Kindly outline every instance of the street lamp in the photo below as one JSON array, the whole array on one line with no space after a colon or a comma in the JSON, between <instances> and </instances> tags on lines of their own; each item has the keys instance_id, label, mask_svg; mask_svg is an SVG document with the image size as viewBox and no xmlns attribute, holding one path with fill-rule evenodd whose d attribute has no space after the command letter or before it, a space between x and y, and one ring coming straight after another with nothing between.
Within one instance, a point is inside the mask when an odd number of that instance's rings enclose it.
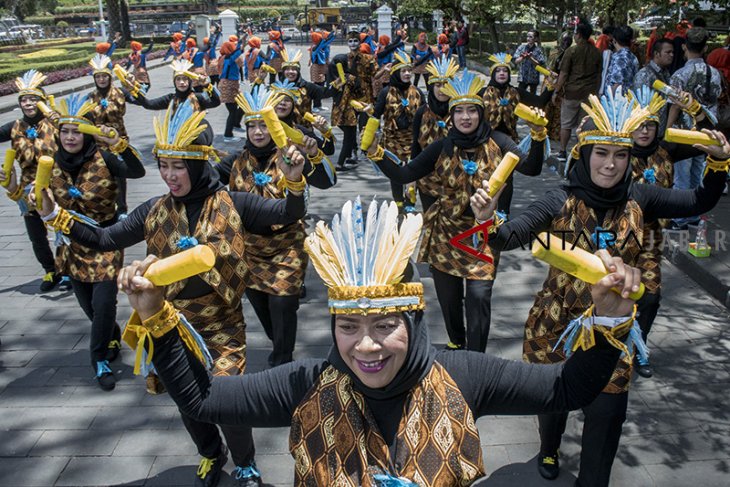
<instances>
[{"instance_id":1,"label":"street lamp","mask_svg":"<svg viewBox=\"0 0 730 487\"><path fill-rule=\"evenodd\" d=\"M106 39L107 36L104 22L103 9L103 5L102 0L98 0L99 13L100 19L100 31L102 39Z\"/></svg>"}]
</instances>

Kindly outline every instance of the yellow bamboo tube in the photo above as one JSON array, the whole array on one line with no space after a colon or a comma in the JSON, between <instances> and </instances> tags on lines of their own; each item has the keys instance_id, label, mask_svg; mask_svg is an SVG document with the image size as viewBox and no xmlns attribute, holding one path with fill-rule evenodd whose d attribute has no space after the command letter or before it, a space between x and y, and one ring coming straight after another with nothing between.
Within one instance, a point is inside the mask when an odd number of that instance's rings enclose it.
<instances>
[{"instance_id":1,"label":"yellow bamboo tube","mask_svg":"<svg viewBox=\"0 0 730 487\"><path fill-rule=\"evenodd\" d=\"M292 127L280 120L280 124L284 131L286 135L293 143L298 144L302 144L303 142L304 134L298 129Z\"/></svg>"},{"instance_id":2,"label":"yellow bamboo tube","mask_svg":"<svg viewBox=\"0 0 730 487\"><path fill-rule=\"evenodd\" d=\"M547 77L551 76L553 74L551 71L544 67L540 65L536 65L535 67L536 71L537 71Z\"/></svg>"},{"instance_id":3,"label":"yellow bamboo tube","mask_svg":"<svg viewBox=\"0 0 730 487\"><path fill-rule=\"evenodd\" d=\"M340 79L343 85L346 83L345 73L344 72L344 68L341 63L337 63L336 66L338 73Z\"/></svg>"},{"instance_id":4,"label":"yellow bamboo tube","mask_svg":"<svg viewBox=\"0 0 730 487\"><path fill-rule=\"evenodd\" d=\"M108 136L102 132L101 128L93 125L87 124L78 124L78 131L85 134L101 136L112 138L115 138L117 134L114 129L110 129Z\"/></svg>"},{"instance_id":5,"label":"yellow bamboo tube","mask_svg":"<svg viewBox=\"0 0 730 487\"><path fill-rule=\"evenodd\" d=\"M721 145L720 141L717 140L702 132L691 130L686 130L671 128L667 128L665 135L665 139L667 142L680 144L691 145L698 144L710 146L713 145Z\"/></svg>"},{"instance_id":6,"label":"yellow bamboo tube","mask_svg":"<svg viewBox=\"0 0 730 487\"><path fill-rule=\"evenodd\" d=\"M351 100L350 102L350 106L357 111L362 111L365 109L365 105L362 103L356 100Z\"/></svg>"},{"instance_id":7,"label":"yellow bamboo tube","mask_svg":"<svg viewBox=\"0 0 730 487\"><path fill-rule=\"evenodd\" d=\"M303 119L306 121L312 124L314 124L316 121L315 117L312 113L306 112L305 114L304 112Z\"/></svg>"},{"instance_id":8,"label":"yellow bamboo tube","mask_svg":"<svg viewBox=\"0 0 730 487\"><path fill-rule=\"evenodd\" d=\"M41 156L38 161L38 164L35 181L35 188L34 192L36 200L36 206L38 210L42 210L42 194L43 190L49 187L54 163L53 157L45 156Z\"/></svg>"},{"instance_id":9,"label":"yellow bamboo tube","mask_svg":"<svg viewBox=\"0 0 730 487\"><path fill-rule=\"evenodd\" d=\"M277 73L276 69L271 66L266 64L262 64L260 68L262 70L267 73L271 74L275 74Z\"/></svg>"},{"instance_id":10,"label":"yellow bamboo tube","mask_svg":"<svg viewBox=\"0 0 730 487\"><path fill-rule=\"evenodd\" d=\"M261 111L261 115L274 142L278 148L284 148L287 144L287 136L282 126L280 121L273 108L274 107L267 107Z\"/></svg>"},{"instance_id":11,"label":"yellow bamboo tube","mask_svg":"<svg viewBox=\"0 0 730 487\"><path fill-rule=\"evenodd\" d=\"M488 195L493 198L509 178L520 160L519 156L511 152L507 152L503 157L501 161L489 179L489 188Z\"/></svg>"},{"instance_id":12,"label":"yellow bamboo tube","mask_svg":"<svg viewBox=\"0 0 730 487\"><path fill-rule=\"evenodd\" d=\"M547 126L548 122L546 118L539 115L530 107L519 102L514 109L514 113L520 118L536 125L543 126Z\"/></svg>"},{"instance_id":13,"label":"yellow bamboo tube","mask_svg":"<svg viewBox=\"0 0 730 487\"><path fill-rule=\"evenodd\" d=\"M52 113L52 111L48 105L44 102L39 100L36 104L37 107L45 117Z\"/></svg>"},{"instance_id":14,"label":"yellow bamboo tube","mask_svg":"<svg viewBox=\"0 0 730 487\"><path fill-rule=\"evenodd\" d=\"M597 256L577 247L573 248L571 244L549 233L543 232L538 235L532 246L532 255L542 261L589 284L595 284L608 274L602 260ZM644 283L640 283L640 289L630 294L629 298L633 300L639 300L645 291ZM613 287L617 294L621 291Z\"/></svg>"},{"instance_id":15,"label":"yellow bamboo tube","mask_svg":"<svg viewBox=\"0 0 730 487\"><path fill-rule=\"evenodd\" d=\"M196 246L169 257L160 260L150 265L144 275L144 277L150 280L155 286L165 286L191 277L210 270L214 266L216 258L212 249L206 245L196 245Z\"/></svg>"},{"instance_id":16,"label":"yellow bamboo tube","mask_svg":"<svg viewBox=\"0 0 730 487\"><path fill-rule=\"evenodd\" d=\"M380 125L380 120L372 117L368 119L368 120L362 136L361 143L361 150L367 151L372 144L375 138L375 135Z\"/></svg>"},{"instance_id":17,"label":"yellow bamboo tube","mask_svg":"<svg viewBox=\"0 0 730 487\"><path fill-rule=\"evenodd\" d=\"M13 149L7 149L6 152L4 162L2 168L5 174L6 178L2 183L0 183L3 187L7 188L9 186L12 169L16 155L16 151Z\"/></svg>"},{"instance_id":18,"label":"yellow bamboo tube","mask_svg":"<svg viewBox=\"0 0 730 487\"><path fill-rule=\"evenodd\" d=\"M659 80L655 80L652 85L655 90L660 92L665 95L674 97L679 99L679 92L675 88L671 86L666 84Z\"/></svg>"}]
</instances>

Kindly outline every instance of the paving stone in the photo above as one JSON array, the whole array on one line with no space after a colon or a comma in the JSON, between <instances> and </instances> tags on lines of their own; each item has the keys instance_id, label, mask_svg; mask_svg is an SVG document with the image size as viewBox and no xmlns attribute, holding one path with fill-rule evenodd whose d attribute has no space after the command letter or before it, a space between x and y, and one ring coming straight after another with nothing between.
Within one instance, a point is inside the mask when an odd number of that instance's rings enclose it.
<instances>
[{"instance_id":1,"label":"paving stone","mask_svg":"<svg viewBox=\"0 0 730 487\"><path fill-rule=\"evenodd\" d=\"M12 431L4 430L2 433L2 441L0 441L0 457L26 457L43 433L42 431L32 430L18 430Z\"/></svg>"},{"instance_id":2,"label":"paving stone","mask_svg":"<svg viewBox=\"0 0 730 487\"><path fill-rule=\"evenodd\" d=\"M59 487L75 487L105 485L118 485L122 484L130 486L139 485L144 485L155 457L136 456L136 457L73 457L59 478L55 485Z\"/></svg>"},{"instance_id":3,"label":"paving stone","mask_svg":"<svg viewBox=\"0 0 730 487\"><path fill-rule=\"evenodd\" d=\"M174 415L179 417L179 411L176 406L150 406L146 407L134 406L126 407L103 407L99 409L90 427L93 430L113 430L124 431L141 429L146 431L157 430L167 430ZM100 434L105 434L100 431Z\"/></svg>"},{"instance_id":4,"label":"paving stone","mask_svg":"<svg viewBox=\"0 0 730 487\"><path fill-rule=\"evenodd\" d=\"M186 430L155 430L153 436L144 430L133 430L131 431L125 431L114 452L114 457L159 456L170 456L189 455L197 453L195 447Z\"/></svg>"},{"instance_id":5,"label":"paving stone","mask_svg":"<svg viewBox=\"0 0 730 487\"><path fill-rule=\"evenodd\" d=\"M75 457L84 456L102 457L111 455L115 449L118 442L122 435L122 431L97 431L85 429L81 430L67 430L45 431L32 449L29 456L36 457L48 457L66 455L71 455Z\"/></svg>"},{"instance_id":6,"label":"paving stone","mask_svg":"<svg viewBox=\"0 0 730 487\"><path fill-rule=\"evenodd\" d=\"M727 487L728 483L728 462L720 460L711 460L709 461L698 461L688 462L680 467L679 465L648 465L644 467L653 481L654 485L667 486L687 486L700 484L704 487Z\"/></svg>"},{"instance_id":7,"label":"paving stone","mask_svg":"<svg viewBox=\"0 0 730 487\"><path fill-rule=\"evenodd\" d=\"M4 458L0 457L0 486L7 487L48 487L54 485L56 480L69 462L69 457L24 458Z\"/></svg>"},{"instance_id":8,"label":"paving stone","mask_svg":"<svg viewBox=\"0 0 730 487\"><path fill-rule=\"evenodd\" d=\"M26 407L24 408L4 408L3 413L0 417L0 429L7 430L49 430L82 429L88 428L97 413L98 408L73 408L51 407Z\"/></svg>"}]
</instances>

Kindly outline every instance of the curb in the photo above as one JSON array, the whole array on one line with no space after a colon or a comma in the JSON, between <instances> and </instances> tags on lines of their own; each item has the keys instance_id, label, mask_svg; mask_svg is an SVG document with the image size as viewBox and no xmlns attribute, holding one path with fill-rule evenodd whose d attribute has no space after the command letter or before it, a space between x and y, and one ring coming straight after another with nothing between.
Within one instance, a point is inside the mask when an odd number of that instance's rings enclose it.
<instances>
[{"instance_id":1,"label":"curb","mask_svg":"<svg viewBox=\"0 0 730 487\"><path fill-rule=\"evenodd\" d=\"M665 246L663 254L665 258L671 262L699 285L705 291L723 304L726 308L730 309L730 285L719 279L717 275L709 270L698 262L696 258L689 254L686 250L682 249L678 241L670 237L668 244Z\"/></svg>"},{"instance_id":2,"label":"curb","mask_svg":"<svg viewBox=\"0 0 730 487\"><path fill-rule=\"evenodd\" d=\"M93 81L90 81L77 86L60 89L60 90L53 92L48 91L47 95L56 97L60 97L71 94L77 91L93 88L95 85ZM18 108L17 102L12 104L0 105L0 114L11 112ZM147 67L148 71L170 64L171 61L165 61L152 66Z\"/></svg>"}]
</instances>

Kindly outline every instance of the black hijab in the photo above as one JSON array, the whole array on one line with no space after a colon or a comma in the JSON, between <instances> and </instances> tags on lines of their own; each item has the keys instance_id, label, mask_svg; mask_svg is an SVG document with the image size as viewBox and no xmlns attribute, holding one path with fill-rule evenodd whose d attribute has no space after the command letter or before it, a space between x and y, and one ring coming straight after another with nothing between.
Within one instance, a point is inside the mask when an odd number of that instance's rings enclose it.
<instances>
[{"instance_id":1,"label":"black hijab","mask_svg":"<svg viewBox=\"0 0 730 487\"><path fill-rule=\"evenodd\" d=\"M635 142L631 150L631 155L642 159L646 159L654 154L658 148L660 143L660 139L658 127L659 123L652 121L648 121L645 123L654 123L657 125L657 129L656 134L649 146L644 147L637 145Z\"/></svg>"},{"instance_id":2,"label":"black hijab","mask_svg":"<svg viewBox=\"0 0 730 487\"><path fill-rule=\"evenodd\" d=\"M472 149L484 144L488 141L491 135L492 128L486 120L484 116L484 108L476 104L479 114L479 124L475 131L468 135L464 134L457 129L453 122L446 137L443 142L443 149L450 158L453 154L454 146L464 149ZM451 111L451 119L454 120L453 108Z\"/></svg>"},{"instance_id":3,"label":"black hijab","mask_svg":"<svg viewBox=\"0 0 730 487\"><path fill-rule=\"evenodd\" d=\"M568 176L568 183L565 187L566 191L584 201L587 205L595 210L603 211L617 207L627 200L632 180L631 176L632 172L630 161L627 166L624 178L611 188L602 188L593 183L591 178L590 159L594 145L590 144L580 148L578 160L574 162Z\"/></svg>"},{"instance_id":4,"label":"black hijab","mask_svg":"<svg viewBox=\"0 0 730 487\"><path fill-rule=\"evenodd\" d=\"M220 181L218 173L207 160L183 159L184 164L187 168L191 184L191 189L186 195L178 197L172 196L173 200L184 204L187 206L192 203L199 203L203 201L210 195L218 191L224 187ZM208 125L205 131L199 135L193 143L195 145L211 145L213 138L213 132L209 123L204 120L200 122Z\"/></svg>"},{"instance_id":5,"label":"black hijab","mask_svg":"<svg viewBox=\"0 0 730 487\"><path fill-rule=\"evenodd\" d=\"M187 90L183 91L178 90L176 84L174 85L175 87L175 97L182 103L190 94L193 90L192 86L192 82L189 82Z\"/></svg>"},{"instance_id":6,"label":"black hijab","mask_svg":"<svg viewBox=\"0 0 730 487\"><path fill-rule=\"evenodd\" d=\"M96 142L93 136L84 133L83 138L84 142L82 148L78 153L72 154L66 151L60 141L60 135L56 135L56 140L58 149L54 157L54 161L64 171L72 175L72 179L75 180L79 172L84 164L93 158L98 149Z\"/></svg>"},{"instance_id":7,"label":"black hijab","mask_svg":"<svg viewBox=\"0 0 730 487\"><path fill-rule=\"evenodd\" d=\"M34 126L38 124L45 116L40 110L37 110L36 115L33 117L28 117L27 115L23 114L23 121L30 125L30 126Z\"/></svg>"},{"instance_id":8,"label":"black hijab","mask_svg":"<svg viewBox=\"0 0 730 487\"><path fill-rule=\"evenodd\" d=\"M506 68L508 71L508 77L506 82L502 83L497 82L495 78L497 69L497 67L491 71L490 78L488 85L497 88L501 93L505 91L510 85L511 74L511 70L507 67ZM506 66L500 66L498 68L504 67Z\"/></svg>"},{"instance_id":9,"label":"black hijab","mask_svg":"<svg viewBox=\"0 0 730 487\"><path fill-rule=\"evenodd\" d=\"M432 111L440 117L444 118L448 115L449 111L448 105L449 103L448 101L442 102L437 99L434 93L434 85L429 83L427 97L428 105Z\"/></svg>"},{"instance_id":10,"label":"black hijab","mask_svg":"<svg viewBox=\"0 0 730 487\"><path fill-rule=\"evenodd\" d=\"M261 147L256 147L251 141L248 132L249 128L247 124L246 129L247 135L245 144L243 149L249 151L257 160L260 163L267 161L271 156L277 149L272 137L267 146Z\"/></svg>"},{"instance_id":11,"label":"black hijab","mask_svg":"<svg viewBox=\"0 0 730 487\"><path fill-rule=\"evenodd\" d=\"M400 74L400 70L396 70L396 71L390 74L390 80L389 82L390 86L394 87L398 89L403 93L405 93L411 85L411 82L406 82L402 80Z\"/></svg>"}]
</instances>

